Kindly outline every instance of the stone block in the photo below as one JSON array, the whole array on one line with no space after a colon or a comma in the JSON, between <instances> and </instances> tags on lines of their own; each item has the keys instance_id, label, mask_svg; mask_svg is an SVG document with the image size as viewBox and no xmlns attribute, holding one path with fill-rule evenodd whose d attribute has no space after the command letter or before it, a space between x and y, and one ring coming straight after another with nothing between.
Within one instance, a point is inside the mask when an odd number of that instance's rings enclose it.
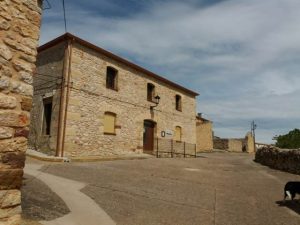
<instances>
[{"instance_id":1,"label":"stone block","mask_svg":"<svg viewBox=\"0 0 300 225\"><path fill-rule=\"evenodd\" d=\"M10 27L10 23L4 19L1 19L0 17L0 29L3 30L8 30Z\"/></svg>"},{"instance_id":2,"label":"stone block","mask_svg":"<svg viewBox=\"0 0 300 225\"><path fill-rule=\"evenodd\" d=\"M23 71L19 72L20 81L21 80L28 84L32 84L33 82L33 77L31 73L24 71Z\"/></svg>"},{"instance_id":3,"label":"stone block","mask_svg":"<svg viewBox=\"0 0 300 225\"><path fill-rule=\"evenodd\" d=\"M32 64L20 59L16 59L12 61L14 68L18 71L26 71L31 73L33 72L32 65Z\"/></svg>"},{"instance_id":4,"label":"stone block","mask_svg":"<svg viewBox=\"0 0 300 225\"><path fill-rule=\"evenodd\" d=\"M0 225L19 225L23 223L21 223L22 219L21 221L21 215L19 214L15 214L17 215L11 216L10 217L3 220L0 219ZM15 212L19 212L16 210L20 210L20 207L18 207L15 211Z\"/></svg>"},{"instance_id":5,"label":"stone block","mask_svg":"<svg viewBox=\"0 0 300 225\"><path fill-rule=\"evenodd\" d=\"M29 128L27 127L23 127L25 128L17 128L15 131L14 137L23 137L27 138L29 135Z\"/></svg>"},{"instance_id":6,"label":"stone block","mask_svg":"<svg viewBox=\"0 0 300 225\"><path fill-rule=\"evenodd\" d=\"M78 113L68 112L67 117L68 120L72 120L75 121L73 120L77 121L81 119L81 117L80 113Z\"/></svg>"},{"instance_id":7,"label":"stone block","mask_svg":"<svg viewBox=\"0 0 300 225\"><path fill-rule=\"evenodd\" d=\"M21 99L21 106L22 110L26 111L30 111L32 107L32 98L30 97L22 96Z\"/></svg>"},{"instance_id":8,"label":"stone block","mask_svg":"<svg viewBox=\"0 0 300 225\"><path fill-rule=\"evenodd\" d=\"M7 89L9 88L10 84L10 78L9 78L5 76L0 76L0 90Z\"/></svg>"},{"instance_id":9,"label":"stone block","mask_svg":"<svg viewBox=\"0 0 300 225\"><path fill-rule=\"evenodd\" d=\"M0 139L5 139L13 137L14 133L14 129L13 128L0 126Z\"/></svg>"},{"instance_id":10,"label":"stone block","mask_svg":"<svg viewBox=\"0 0 300 225\"><path fill-rule=\"evenodd\" d=\"M80 100L72 97L70 97L69 101L69 105L73 105L78 106L80 105Z\"/></svg>"},{"instance_id":11,"label":"stone block","mask_svg":"<svg viewBox=\"0 0 300 225\"><path fill-rule=\"evenodd\" d=\"M6 221L2 224L5 225L13 225L11 224L17 225L21 225L20 220L16 220L17 218L20 219L20 215L22 210L21 207L22 206L15 206L17 207L5 208L0 210L0 222L2 220ZM16 221L19 221L19 223L16 223ZM2 225L1 222L0 224Z\"/></svg>"},{"instance_id":12,"label":"stone block","mask_svg":"<svg viewBox=\"0 0 300 225\"><path fill-rule=\"evenodd\" d=\"M7 152L25 152L27 149L27 139L23 137L16 137L16 138L0 140L0 153Z\"/></svg>"},{"instance_id":13,"label":"stone block","mask_svg":"<svg viewBox=\"0 0 300 225\"><path fill-rule=\"evenodd\" d=\"M36 50L20 43L13 37L9 38L4 39L4 43L11 47L12 49L23 52L26 54L34 56L36 55Z\"/></svg>"},{"instance_id":14,"label":"stone block","mask_svg":"<svg viewBox=\"0 0 300 225\"><path fill-rule=\"evenodd\" d=\"M12 58L12 53L8 47L4 44L2 43L0 43L0 56L4 58L6 60L11 60Z\"/></svg>"},{"instance_id":15,"label":"stone block","mask_svg":"<svg viewBox=\"0 0 300 225\"><path fill-rule=\"evenodd\" d=\"M21 185L22 185L23 169L1 169L0 172L0 190L19 189L20 189Z\"/></svg>"},{"instance_id":16,"label":"stone block","mask_svg":"<svg viewBox=\"0 0 300 225\"><path fill-rule=\"evenodd\" d=\"M25 111L21 111L5 110L0 110L0 126L20 127L24 127L29 125L30 120L29 113Z\"/></svg>"},{"instance_id":17,"label":"stone block","mask_svg":"<svg viewBox=\"0 0 300 225\"><path fill-rule=\"evenodd\" d=\"M33 89L32 85L26 84L22 82L13 80L11 82L11 90L12 92L27 96L33 96Z\"/></svg>"},{"instance_id":18,"label":"stone block","mask_svg":"<svg viewBox=\"0 0 300 225\"><path fill-rule=\"evenodd\" d=\"M24 168L25 164L25 154L24 152L18 153L11 152L7 152L7 153L0 154L1 156L1 160L4 165L9 166L9 168L13 169L20 168Z\"/></svg>"},{"instance_id":19,"label":"stone block","mask_svg":"<svg viewBox=\"0 0 300 225\"><path fill-rule=\"evenodd\" d=\"M10 207L14 207L20 205L21 203L21 194L20 190L19 190L13 189L15 190L1 190L0 193L0 207L1 209Z\"/></svg>"},{"instance_id":20,"label":"stone block","mask_svg":"<svg viewBox=\"0 0 300 225\"><path fill-rule=\"evenodd\" d=\"M66 136L72 136L76 135L76 129L69 126L67 126L66 131Z\"/></svg>"},{"instance_id":21,"label":"stone block","mask_svg":"<svg viewBox=\"0 0 300 225\"><path fill-rule=\"evenodd\" d=\"M6 66L2 65L0 65L0 77L3 76L11 77L12 76L12 72L10 68Z\"/></svg>"},{"instance_id":22,"label":"stone block","mask_svg":"<svg viewBox=\"0 0 300 225\"><path fill-rule=\"evenodd\" d=\"M17 101L15 97L6 95L1 93L0 94L0 108L7 109L14 109L17 105Z\"/></svg>"}]
</instances>

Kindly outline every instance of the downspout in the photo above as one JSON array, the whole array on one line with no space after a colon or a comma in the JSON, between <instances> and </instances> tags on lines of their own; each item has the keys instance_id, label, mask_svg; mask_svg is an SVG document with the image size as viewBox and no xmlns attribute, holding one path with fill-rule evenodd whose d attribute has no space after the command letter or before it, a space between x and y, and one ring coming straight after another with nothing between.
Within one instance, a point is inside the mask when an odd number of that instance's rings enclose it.
<instances>
[{"instance_id":1,"label":"downspout","mask_svg":"<svg viewBox=\"0 0 300 225\"><path fill-rule=\"evenodd\" d=\"M61 130L62 126L63 112L63 106L65 91L65 82L66 66L67 62L66 64L68 53L68 41L66 41L64 52L63 68L62 73L61 86L60 101L59 106L58 125L58 130L56 148L56 156L60 156L61 150L61 135L62 131Z\"/></svg>"},{"instance_id":2,"label":"downspout","mask_svg":"<svg viewBox=\"0 0 300 225\"><path fill-rule=\"evenodd\" d=\"M66 127L67 117L67 113L69 101L70 90L71 86L70 83L71 75L71 71L72 55L72 51L74 39L73 39L68 42L69 49L69 53L68 66L67 77L67 81L66 88L67 86L66 100L66 104L64 114L64 121L62 137L62 141L61 156L62 157L64 156L64 152L65 136Z\"/></svg>"}]
</instances>

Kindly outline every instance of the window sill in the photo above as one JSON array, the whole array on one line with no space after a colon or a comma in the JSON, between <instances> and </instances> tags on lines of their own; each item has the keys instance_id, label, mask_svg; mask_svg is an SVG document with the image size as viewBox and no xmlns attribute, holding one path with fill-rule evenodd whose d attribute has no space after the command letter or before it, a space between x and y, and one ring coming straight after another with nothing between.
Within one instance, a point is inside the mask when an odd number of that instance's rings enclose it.
<instances>
[{"instance_id":1,"label":"window sill","mask_svg":"<svg viewBox=\"0 0 300 225\"><path fill-rule=\"evenodd\" d=\"M176 111L182 112L182 109L176 109Z\"/></svg>"},{"instance_id":2,"label":"window sill","mask_svg":"<svg viewBox=\"0 0 300 225\"><path fill-rule=\"evenodd\" d=\"M147 99L147 101L152 103L156 104L158 103L153 100Z\"/></svg>"},{"instance_id":3,"label":"window sill","mask_svg":"<svg viewBox=\"0 0 300 225\"><path fill-rule=\"evenodd\" d=\"M105 87L110 90L112 90L118 92L118 89L116 88Z\"/></svg>"},{"instance_id":4,"label":"window sill","mask_svg":"<svg viewBox=\"0 0 300 225\"><path fill-rule=\"evenodd\" d=\"M104 132L104 135L109 135L116 136L116 133L114 133Z\"/></svg>"}]
</instances>

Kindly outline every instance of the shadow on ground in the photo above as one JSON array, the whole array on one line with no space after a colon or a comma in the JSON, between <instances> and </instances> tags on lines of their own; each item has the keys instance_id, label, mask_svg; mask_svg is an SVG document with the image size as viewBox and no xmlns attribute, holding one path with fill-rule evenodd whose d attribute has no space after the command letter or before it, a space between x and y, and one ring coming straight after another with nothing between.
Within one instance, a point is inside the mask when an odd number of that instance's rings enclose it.
<instances>
[{"instance_id":1,"label":"shadow on ground","mask_svg":"<svg viewBox=\"0 0 300 225\"><path fill-rule=\"evenodd\" d=\"M53 192L51 190L49 187L39 180L31 176L25 175L23 181L23 185L21 190L22 194L22 208L23 212L22 217L25 219L37 221L44 220L49 221L63 216L69 213L70 211L62 199Z\"/></svg>"},{"instance_id":2,"label":"shadow on ground","mask_svg":"<svg viewBox=\"0 0 300 225\"><path fill-rule=\"evenodd\" d=\"M277 203L279 207L286 207L300 215L300 200L287 200L285 201L281 200L283 201L279 201L275 202Z\"/></svg>"}]
</instances>

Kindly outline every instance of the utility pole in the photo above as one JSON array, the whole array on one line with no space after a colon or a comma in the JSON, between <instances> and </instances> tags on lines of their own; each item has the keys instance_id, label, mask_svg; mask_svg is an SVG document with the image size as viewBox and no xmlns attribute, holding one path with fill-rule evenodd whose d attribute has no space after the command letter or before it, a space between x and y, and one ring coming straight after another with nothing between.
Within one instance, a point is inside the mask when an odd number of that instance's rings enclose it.
<instances>
[{"instance_id":1,"label":"utility pole","mask_svg":"<svg viewBox=\"0 0 300 225\"><path fill-rule=\"evenodd\" d=\"M257 127L257 124L256 126L254 119L251 123L251 132L253 137L254 143L254 152L256 152L255 136L255 131Z\"/></svg>"}]
</instances>

